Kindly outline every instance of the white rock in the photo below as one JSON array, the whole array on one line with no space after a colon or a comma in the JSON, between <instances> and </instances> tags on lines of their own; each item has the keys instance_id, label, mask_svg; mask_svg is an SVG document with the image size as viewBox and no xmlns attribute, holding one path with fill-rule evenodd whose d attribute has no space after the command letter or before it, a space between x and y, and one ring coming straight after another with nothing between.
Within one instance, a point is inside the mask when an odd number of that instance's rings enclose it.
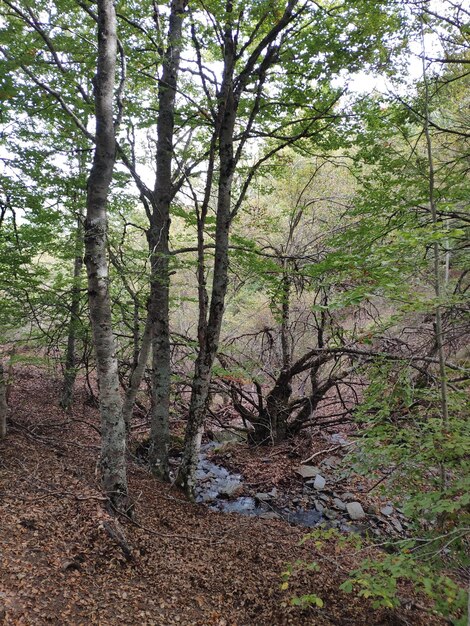
<instances>
[{"instance_id":1,"label":"white rock","mask_svg":"<svg viewBox=\"0 0 470 626\"><path fill-rule=\"evenodd\" d=\"M347 503L346 508L350 518L353 520L358 520L363 519L366 515L361 504L357 502L351 502Z\"/></svg>"},{"instance_id":2,"label":"white rock","mask_svg":"<svg viewBox=\"0 0 470 626\"><path fill-rule=\"evenodd\" d=\"M380 511L383 515L388 516L392 515L394 509L393 508L391 505L386 505L380 509Z\"/></svg>"},{"instance_id":3,"label":"white rock","mask_svg":"<svg viewBox=\"0 0 470 626\"><path fill-rule=\"evenodd\" d=\"M326 484L326 480L319 474L317 474L315 478L314 484L314 488L318 490L323 490Z\"/></svg>"},{"instance_id":4,"label":"white rock","mask_svg":"<svg viewBox=\"0 0 470 626\"><path fill-rule=\"evenodd\" d=\"M296 469L296 473L303 477L304 478L312 478L316 476L320 471L318 467L305 465L301 465Z\"/></svg>"},{"instance_id":5,"label":"white rock","mask_svg":"<svg viewBox=\"0 0 470 626\"><path fill-rule=\"evenodd\" d=\"M333 499L333 503L336 508L342 511L345 511L346 509L346 504L340 499L336 497Z\"/></svg>"}]
</instances>

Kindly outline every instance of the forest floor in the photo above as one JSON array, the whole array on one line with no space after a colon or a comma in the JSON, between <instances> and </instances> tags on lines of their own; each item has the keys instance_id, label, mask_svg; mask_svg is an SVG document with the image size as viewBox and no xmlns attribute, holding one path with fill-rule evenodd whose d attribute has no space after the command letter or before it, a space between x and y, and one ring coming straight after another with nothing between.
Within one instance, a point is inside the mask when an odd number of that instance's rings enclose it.
<instances>
[{"instance_id":1,"label":"forest floor","mask_svg":"<svg viewBox=\"0 0 470 626\"><path fill-rule=\"evenodd\" d=\"M204 506L188 503L179 492L154 480L145 469L131 461L129 465L130 490L135 502L135 521L122 519L117 523L107 514L96 476L96 461L99 451L98 410L86 403L86 393L78 391L74 409L66 414L58 406L59 381L40 368L25 365L16 372L11 397L11 428L0 448L0 624L56 624L222 626L272 626L281 625L430 626L442 624L406 586L401 591L406 601L398 609L372 609L369 601L337 590L347 573L358 564L358 556L340 551L334 539L317 546L311 542L299 545L306 531L287 522L214 512ZM318 562L320 571L303 570L292 576L287 589L281 589L283 570L298 559ZM267 476L280 482L286 471L285 455L272 448ZM323 600L323 606L304 610L290 604L291 597L313 592Z\"/></svg>"}]
</instances>

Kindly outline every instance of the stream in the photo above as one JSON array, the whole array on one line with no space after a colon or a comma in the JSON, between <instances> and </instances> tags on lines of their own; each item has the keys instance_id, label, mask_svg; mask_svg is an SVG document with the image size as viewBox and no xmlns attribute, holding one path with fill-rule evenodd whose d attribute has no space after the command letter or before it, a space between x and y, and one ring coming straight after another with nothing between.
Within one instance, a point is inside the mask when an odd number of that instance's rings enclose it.
<instances>
[{"instance_id":1,"label":"stream","mask_svg":"<svg viewBox=\"0 0 470 626\"><path fill-rule=\"evenodd\" d=\"M276 488L268 493L258 494L254 497L238 495L243 491L243 478L241 474L230 473L227 469L210 461L207 457L207 453L216 447L217 443L211 442L202 446L196 476L197 480L196 493L196 501L206 505L211 509L227 513L237 513L243 515L260 517L264 519L283 519L290 523L307 527L313 527L322 522L329 522L321 513L314 508L306 510L302 509L292 510L286 507L277 507L270 499L274 500L277 494Z\"/></svg>"}]
</instances>

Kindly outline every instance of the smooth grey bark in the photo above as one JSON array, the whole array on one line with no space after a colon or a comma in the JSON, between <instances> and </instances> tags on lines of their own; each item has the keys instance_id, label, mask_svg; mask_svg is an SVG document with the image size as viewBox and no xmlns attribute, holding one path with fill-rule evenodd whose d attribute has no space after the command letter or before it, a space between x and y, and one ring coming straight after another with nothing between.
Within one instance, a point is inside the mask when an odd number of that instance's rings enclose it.
<instances>
[{"instance_id":1,"label":"smooth grey bark","mask_svg":"<svg viewBox=\"0 0 470 626\"><path fill-rule=\"evenodd\" d=\"M7 393L7 387L4 370L3 364L0 360L0 440L6 437L7 431L7 418L8 414Z\"/></svg>"},{"instance_id":2,"label":"smooth grey bark","mask_svg":"<svg viewBox=\"0 0 470 626\"><path fill-rule=\"evenodd\" d=\"M73 274L73 280L71 292L70 317L68 331L64 378L61 396L60 404L64 410L69 409L73 401L73 396L77 370L76 345L77 330L80 323L81 281L81 274L83 263L83 233L82 216L80 215L77 220L75 240L75 254Z\"/></svg>"},{"instance_id":3,"label":"smooth grey bark","mask_svg":"<svg viewBox=\"0 0 470 626\"><path fill-rule=\"evenodd\" d=\"M112 327L107 254L107 217L106 204L113 172L116 151L113 109L117 45L116 18L113 0L98 0L98 50L97 73L94 79L96 126L94 158L87 185L87 211L85 223L85 260L87 269L89 305L99 385L99 397L102 435L100 465L103 487L112 507L117 510L127 512L128 500L125 449L125 427L122 412L115 338Z\"/></svg>"},{"instance_id":4,"label":"smooth grey bark","mask_svg":"<svg viewBox=\"0 0 470 626\"><path fill-rule=\"evenodd\" d=\"M150 228L147 235L151 258L151 289L149 311L153 327L152 346L152 408L149 459L152 472L162 480L169 480L168 454L169 450L169 420L171 365L170 360L171 354L169 320L169 289L170 285L169 268L169 248L170 206L175 193L172 182L173 141L174 137L174 114L178 74L182 45L182 27L188 0L173 0L171 4L168 31L168 42L163 61L162 74L158 89L159 111L157 123L156 174L155 186L152 199L152 211Z\"/></svg>"}]
</instances>

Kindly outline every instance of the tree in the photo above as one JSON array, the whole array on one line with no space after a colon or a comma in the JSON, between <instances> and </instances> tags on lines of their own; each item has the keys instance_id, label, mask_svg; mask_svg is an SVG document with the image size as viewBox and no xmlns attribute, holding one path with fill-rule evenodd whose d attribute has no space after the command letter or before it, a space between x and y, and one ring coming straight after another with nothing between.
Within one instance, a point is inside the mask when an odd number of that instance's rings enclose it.
<instances>
[{"instance_id":1,"label":"tree","mask_svg":"<svg viewBox=\"0 0 470 626\"><path fill-rule=\"evenodd\" d=\"M8 407L6 395L6 391L7 387L5 378L4 367L2 362L0 362L0 440L6 437L7 431L7 425Z\"/></svg>"},{"instance_id":2,"label":"tree","mask_svg":"<svg viewBox=\"0 0 470 626\"><path fill-rule=\"evenodd\" d=\"M116 510L127 512L128 504L125 450L126 446L125 427L122 411L116 353L116 341L113 335L108 280L108 269L106 249L107 218L106 209L107 198L114 168L116 149L114 117L113 109L117 44L115 9L111 0L98 0L98 47L97 70L94 87L95 94L96 125L94 158L87 185L87 207L85 225L85 261L87 269L89 305L96 356L100 394L101 433L102 443L100 464L104 490L108 496L111 504Z\"/></svg>"},{"instance_id":3,"label":"tree","mask_svg":"<svg viewBox=\"0 0 470 626\"><path fill-rule=\"evenodd\" d=\"M322 137L328 143L330 129L339 118L336 110L343 91L332 87L331 78L345 67L356 68L370 60L374 51L383 50L377 36L397 26L398 16L385 5L361 4L360 16L363 21L365 6L369 8L367 19L376 18L374 35L362 40L355 29L351 30L350 23L359 17L357 4L346 2L330 11L318 5L311 7L292 0L278 3L264 2L249 12L251 19L247 20L243 6L229 0L223 7L208 7L208 21L213 27L212 39L218 42L213 50L223 67L221 82L208 80L201 52L208 27L196 27L192 33L206 105L211 132L208 144L207 170L202 199L198 199L194 186L192 192L196 206L198 235L198 278L199 300L198 347L183 458L177 481L188 493L192 493L213 364L219 345L228 281L230 229L256 173L279 151L290 145L305 145L308 139ZM215 186L215 247L211 294L209 298L206 288L205 233L213 188ZM265 141L263 154L250 165L243 157L251 140ZM341 34L343 41L340 48L335 36ZM216 94L210 92L215 82Z\"/></svg>"}]
</instances>

